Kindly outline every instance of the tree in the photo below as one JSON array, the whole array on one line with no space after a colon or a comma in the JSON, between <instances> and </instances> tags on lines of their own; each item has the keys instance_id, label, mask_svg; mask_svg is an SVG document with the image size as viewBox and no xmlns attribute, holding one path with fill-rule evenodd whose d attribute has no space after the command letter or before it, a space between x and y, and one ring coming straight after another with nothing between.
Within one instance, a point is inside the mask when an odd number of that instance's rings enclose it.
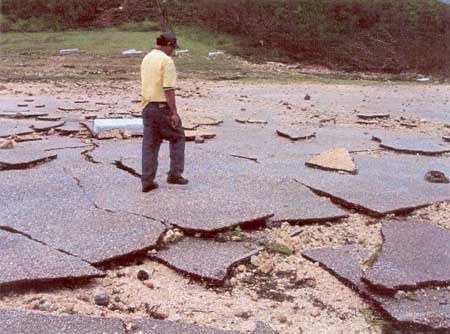
<instances>
[{"instance_id":1,"label":"tree","mask_svg":"<svg viewBox=\"0 0 450 334\"><path fill-rule=\"evenodd\" d=\"M156 0L156 4L158 8L160 16L160 20L161 30L163 31L167 31L171 30L171 27L169 19L168 8L168 1L166 0Z\"/></svg>"}]
</instances>

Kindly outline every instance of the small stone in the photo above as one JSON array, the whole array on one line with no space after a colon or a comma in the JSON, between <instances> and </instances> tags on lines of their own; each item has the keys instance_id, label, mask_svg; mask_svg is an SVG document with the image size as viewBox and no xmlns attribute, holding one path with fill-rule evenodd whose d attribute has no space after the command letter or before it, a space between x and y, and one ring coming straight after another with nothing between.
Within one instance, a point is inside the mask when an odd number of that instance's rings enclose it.
<instances>
[{"instance_id":1,"label":"small stone","mask_svg":"<svg viewBox=\"0 0 450 334\"><path fill-rule=\"evenodd\" d=\"M241 266L237 266L239 267L237 268L239 272L246 272L246 266L244 265L239 265Z\"/></svg>"},{"instance_id":2,"label":"small stone","mask_svg":"<svg viewBox=\"0 0 450 334\"><path fill-rule=\"evenodd\" d=\"M447 184L450 183L450 181L447 176L443 173L439 171L429 171L425 176L426 181L430 182L431 183L443 183Z\"/></svg>"},{"instance_id":3,"label":"small stone","mask_svg":"<svg viewBox=\"0 0 450 334\"><path fill-rule=\"evenodd\" d=\"M116 277L118 278L125 277L126 275L125 271L121 270L120 270L116 273Z\"/></svg>"},{"instance_id":4,"label":"small stone","mask_svg":"<svg viewBox=\"0 0 450 334\"><path fill-rule=\"evenodd\" d=\"M80 294L77 298L78 299L85 302L89 302L90 299L88 295L84 293Z\"/></svg>"},{"instance_id":5,"label":"small stone","mask_svg":"<svg viewBox=\"0 0 450 334\"><path fill-rule=\"evenodd\" d=\"M310 311L310 315L315 318L319 317L320 315L320 311L317 309L313 309L315 310Z\"/></svg>"},{"instance_id":6,"label":"small stone","mask_svg":"<svg viewBox=\"0 0 450 334\"><path fill-rule=\"evenodd\" d=\"M183 237L184 234L178 230L176 229L174 230L168 230L165 235L163 239L163 242L167 244L168 243L173 243L179 240Z\"/></svg>"},{"instance_id":7,"label":"small stone","mask_svg":"<svg viewBox=\"0 0 450 334\"><path fill-rule=\"evenodd\" d=\"M118 129L114 129L114 130L100 132L96 135L97 139L103 140L106 139L123 139L122 133Z\"/></svg>"},{"instance_id":8,"label":"small stone","mask_svg":"<svg viewBox=\"0 0 450 334\"><path fill-rule=\"evenodd\" d=\"M0 149L14 149L16 145L16 142L13 140L5 140L0 142Z\"/></svg>"},{"instance_id":9,"label":"small stone","mask_svg":"<svg viewBox=\"0 0 450 334\"><path fill-rule=\"evenodd\" d=\"M308 94L306 94L304 98L304 100L311 100L311 96Z\"/></svg>"},{"instance_id":10,"label":"small stone","mask_svg":"<svg viewBox=\"0 0 450 334\"><path fill-rule=\"evenodd\" d=\"M150 277L147 271L143 270L139 270L139 272L137 274L137 278L141 281L145 281L149 279Z\"/></svg>"},{"instance_id":11,"label":"small stone","mask_svg":"<svg viewBox=\"0 0 450 334\"><path fill-rule=\"evenodd\" d=\"M135 331L139 328L138 327L136 324L132 323L127 323L126 326L127 331Z\"/></svg>"},{"instance_id":12,"label":"small stone","mask_svg":"<svg viewBox=\"0 0 450 334\"><path fill-rule=\"evenodd\" d=\"M53 311L57 309L54 305L49 302L45 300L41 300L34 308L41 311L45 312L49 312Z\"/></svg>"},{"instance_id":13,"label":"small stone","mask_svg":"<svg viewBox=\"0 0 450 334\"><path fill-rule=\"evenodd\" d=\"M243 312L239 312L235 313L235 316L238 317L245 319L249 319L250 318L252 314L250 312L246 311L241 311Z\"/></svg>"},{"instance_id":14,"label":"small stone","mask_svg":"<svg viewBox=\"0 0 450 334\"><path fill-rule=\"evenodd\" d=\"M126 130L122 133L123 140L124 139L131 139L132 137L132 135L130 131Z\"/></svg>"},{"instance_id":15,"label":"small stone","mask_svg":"<svg viewBox=\"0 0 450 334\"><path fill-rule=\"evenodd\" d=\"M267 274L271 272L274 268L274 264L270 261L267 261L263 263L259 266L258 270L264 274Z\"/></svg>"},{"instance_id":16,"label":"small stone","mask_svg":"<svg viewBox=\"0 0 450 334\"><path fill-rule=\"evenodd\" d=\"M200 137L196 137L195 139L195 143L197 144L201 144L205 143L205 139Z\"/></svg>"},{"instance_id":17,"label":"small stone","mask_svg":"<svg viewBox=\"0 0 450 334\"><path fill-rule=\"evenodd\" d=\"M258 256L255 255L251 257L250 262L253 266L258 266L259 263Z\"/></svg>"},{"instance_id":18,"label":"small stone","mask_svg":"<svg viewBox=\"0 0 450 334\"><path fill-rule=\"evenodd\" d=\"M71 304L73 305L69 305L63 308L62 312L67 314L72 315L76 313L74 307L75 309L75 305Z\"/></svg>"},{"instance_id":19,"label":"small stone","mask_svg":"<svg viewBox=\"0 0 450 334\"><path fill-rule=\"evenodd\" d=\"M287 321L288 320L286 315L284 314L280 314L282 313L276 315L276 319L281 323L286 323Z\"/></svg>"},{"instance_id":20,"label":"small stone","mask_svg":"<svg viewBox=\"0 0 450 334\"><path fill-rule=\"evenodd\" d=\"M154 289L155 286L154 285L152 282L148 281L149 282L145 282L144 284L147 288L152 289Z\"/></svg>"},{"instance_id":21,"label":"small stone","mask_svg":"<svg viewBox=\"0 0 450 334\"><path fill-rule=\"evenodd\" d=\"M94 300L95 304L101 306L108 306L110 302L110 297L107 295L105 294L95 295Z\"/></svg>"}]
</instances>

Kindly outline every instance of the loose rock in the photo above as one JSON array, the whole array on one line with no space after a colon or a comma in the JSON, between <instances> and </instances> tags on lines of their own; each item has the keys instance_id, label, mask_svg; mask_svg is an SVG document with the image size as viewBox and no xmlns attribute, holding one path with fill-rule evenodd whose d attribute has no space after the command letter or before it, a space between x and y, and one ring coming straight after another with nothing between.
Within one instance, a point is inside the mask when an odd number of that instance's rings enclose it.
<instances>
[{"instance_id":1,"label":"loose rock","mask_svg":"<svg viewBox=\"0 0 450 334\"><path fill-rule=\"evenodd\" d=\"M94 300L95 304L101 306L108 306L110 302L110 297L107 295L105 294L95 295Z\"/></svg>"},{"instance_id":2,"label":"loose rock","mask_svg":"<svg viewBox=\"0 0 450 334\"><path fill-rule=\"evenodd\" d=\"M450 183L450 181L447 176L443 173L439 171L429 171L425 176L425 180L431 183L443 183L447 184Z\"/></svg>"},{"instance_id":3,"label":"loose rock","mask_svg":"<svg viewBox=\"0 0 450 334\"><path fill-rule=\"evenodd\" d=\"M139 272L137 274L137 278L141 281L145 281L149 279L150 277L150 276L147 271L143 270L139 270Z\"/></svg>"}]
</instances>

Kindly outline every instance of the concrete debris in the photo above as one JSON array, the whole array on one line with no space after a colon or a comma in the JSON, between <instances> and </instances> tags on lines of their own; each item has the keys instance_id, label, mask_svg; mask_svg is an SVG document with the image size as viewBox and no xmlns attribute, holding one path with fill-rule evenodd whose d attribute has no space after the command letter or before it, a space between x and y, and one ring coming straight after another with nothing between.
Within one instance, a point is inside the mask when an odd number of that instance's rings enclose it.
<instances>
[{"instance_id":1,"label":"concrete debris","mask_svg":"<svg viewBox=\"0 0 450 334\"><path fill-rule=\"evenodd\" d=\"M210 139L212 139L216 137L216 134L209 132L201 130L186 130L185 133L186 141L194 141L198 138L201 138L205 140Z\"/></svg>"},{"instance_id":2,"label":"concrete debris","mask_svg":"<svg viewBox=\"0 0 450 334\"><path fill-rule=\"evenodd\" d=\"M143 136L143 123L142 119L133 119L95 119L90 127L94 135L98 137L102 133L108 133L114 130L117 130L121 133L128 131L133 136Z\"/></svg>"},{"instance_id":3,"label":"concrete debris","mask_svg":"<svg viewBox=\"0 0 450 334\"><path fill-rule=\"evenodd\" d=\"M304 140L313 139L316 135L316 133L312 131L305 131L300 129L292 128L286 128L284 129L280 129L276 130L277 134L282 137L287 138L293 141Z\"/></svg>"},{"instance_id":4,"label":"concrete debris","mask_svg":"<svg viewBox=\"0 0 450 334\"><path fill-rule=\"evenodd\" d=\"M128 49L130 50L126 50L121 53L123 57L124 56L134 56L143 55L144 53L143 51L139 51L135 49Z\"/></svg>"},{"instance_id":5,"label":"concrete debris","mask_svg":"<svg viewBox=\"0 0 450 334\"><path fill-rule=\"evenodd\" d=\"M208 53L208 57L212 58L213 57L221 56L225 55L225 52L221 51L212 51Z\"/></svg>"},{"instance_id":6,"label":"concrete debris","mask_svg":"<svg viewBox=\"0 0 450 334\"><path fill-rule=\"evenodd\" d=\"M341 148L326 151L312 158L312 159L304 164L309 167L332 171L341 171L353 174L357 174L357 169L352 157L347 149Z\"/></svg>"},{"instance_id":7,"label":"concrete debris","mask_svg":"<svg viewBox=\"0 0 450 334\"><path fill-rule=\"evenodd\" d=\"M365 120L382 119L386 119L390 118L390 114L370 113L372 114L357 114L356 116L361 119Z\"/></svg>"},{"instance_id":8,"label":"concrete debris","mask_svg":"<svg viewBox=\"0 0 450 334\"><path fill-rule=\"evenodd\" d=\"M236 118L235 121L242 124L268 124L268 121L260 119L244 118L246 119L240 118Z\"/></svg>"},{"instance_id":9,"label":"concrete debris","mask_svg":"<svg viewBox=\"0 0 450 334\"><path fill-rule=\"evenodd\" d=\"M80 54L80 49L76 48L72 49L61 49L59 52L60 55L67 55L76 54Z\"/></svg>"},{"instance_id":10,"label":"concrete debris","mask_svg":"<svg viewBox=\"0 0 450 334\"><path fill-rule=\"evenodd\" d=\"M179 56L184 56L189 55L191 54L190 50L176 50L176 54L174 55Z\"/></svg>"}]
</instances>

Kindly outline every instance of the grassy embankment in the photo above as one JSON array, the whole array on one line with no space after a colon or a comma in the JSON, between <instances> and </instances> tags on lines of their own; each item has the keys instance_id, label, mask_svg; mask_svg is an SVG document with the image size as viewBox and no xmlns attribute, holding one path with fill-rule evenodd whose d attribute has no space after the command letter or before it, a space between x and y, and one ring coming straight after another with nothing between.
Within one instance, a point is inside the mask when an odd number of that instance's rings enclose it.
<instances>
[{"instance_id":1,"label":"grassy embankment","mask_svg":"<svg viewBox=\"0 0 450 334\"><path fill-rule=\"evenodd\" d=\"M146 52L150 50L157 35L158 31L132 31L144 29L140 26L129 24L123 27L97 30L81 30L58 32L18 32L4 33L0 35L0 76L5 80L109 80L114 79L118 80L139 79L139 67L142 56L126 57L121 56L122 51L128 49L136 49ZM266 73L251 66L234 57L228 56L211 59L207 56L209 51L220 50L239 52L237 44L231 36L212 34L202 29L189 27L180 27L176 29L182 48L192 51L190 56L183 56L176 59L181 78L206 79L212 80L285 79L303 79L302 75ZM78 55L59 56L59 49L78 48L83 52Z\"/></svg>"}]
</instances>

